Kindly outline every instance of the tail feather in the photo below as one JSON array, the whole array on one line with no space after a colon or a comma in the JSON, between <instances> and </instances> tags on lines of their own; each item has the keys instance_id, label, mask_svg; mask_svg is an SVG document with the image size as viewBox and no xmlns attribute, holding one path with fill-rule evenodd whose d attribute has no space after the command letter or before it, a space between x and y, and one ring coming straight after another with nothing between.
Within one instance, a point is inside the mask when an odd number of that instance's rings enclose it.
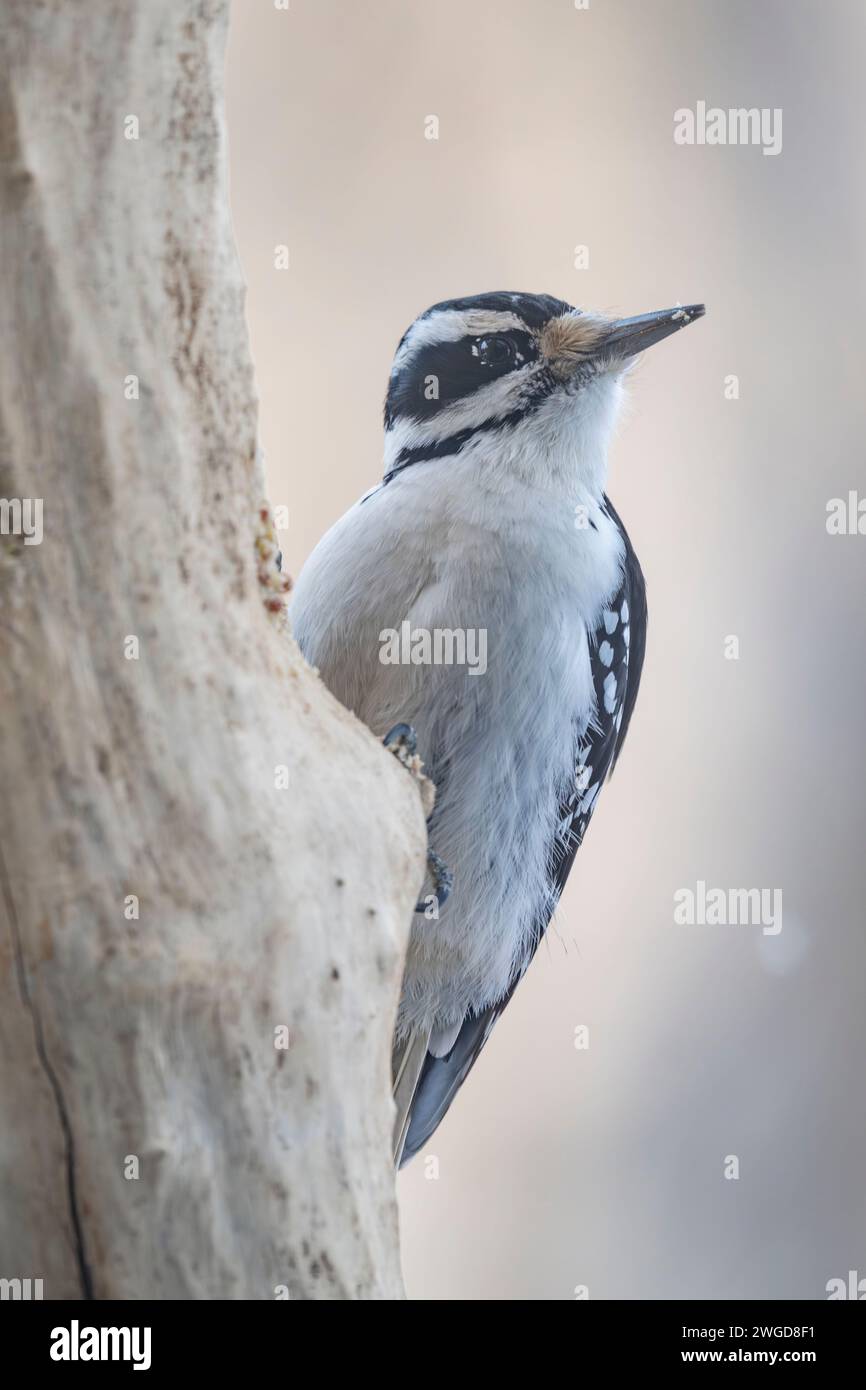
<instances>
[{"instance_id":1,"label":"tail feather","mask_svg":"<svg viewBox=\"0 0 866 1390\"><path fill-rule=\"evenodd\" d=\"M395 1162L401 1166L417 1153L437 1128L487 1040L498 1017L505 1007L511 993L501 1001L489 1007L479 1015L465 1018L450 1049L442 1055L437 1055L426 1040L409 1102L410 1108L404 1117L398 1154L395 1147ZM443 1032L440 1039L443 1044L446 1040ZM436 1046L436 1034L431 1045Z\"/></svg>"},{"instance_id":2,"label":"tail feather","mask_svg":"<svg viewBox=\"0 0 866 1390\"><path fill-rule=\"evenodd\" d=\"M396 1112L393 1136L393 1154L395 1167L400 1167L410 1122L412 1106L426 1058L430 1034L430 1028L413 1029L406 1038L395 1043L392 1054L392 1076L393 1094Z\"/></svg>"}]
</instances>

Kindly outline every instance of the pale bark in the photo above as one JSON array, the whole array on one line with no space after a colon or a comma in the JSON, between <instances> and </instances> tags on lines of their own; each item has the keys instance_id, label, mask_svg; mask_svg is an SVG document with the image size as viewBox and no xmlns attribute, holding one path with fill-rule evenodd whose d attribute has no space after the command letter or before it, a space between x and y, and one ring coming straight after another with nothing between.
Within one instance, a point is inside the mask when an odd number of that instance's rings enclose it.
<instances>
[{"instance_id":1,"label":"pale bark","mask_svg":"<svg viewBox=\"0 0 866 1390\"><path fill-rule=\"evenodd\" d=\"M418 785L306 668L258 576L272 576L260 507L264 488L241 282L228 211L222 89L227 0L3 0L0 4L0 498L43 498L43 543L0 535L0 1277L43 1278L45 1297L272 1298L281 1284L295 1297L401 1297L390 1137L389 1039L413 903L424 875L425 826ZM125 139L125 117L138 117L139 139ZM138 921L124 916L132 894L141 904ZM129 376L140 380L138 400L124 396ZM289 1050L276 1047L280 1026L289 1028ZM289 789L276 786L278 766L288 768Z\"/></svg>"}]
</instances>

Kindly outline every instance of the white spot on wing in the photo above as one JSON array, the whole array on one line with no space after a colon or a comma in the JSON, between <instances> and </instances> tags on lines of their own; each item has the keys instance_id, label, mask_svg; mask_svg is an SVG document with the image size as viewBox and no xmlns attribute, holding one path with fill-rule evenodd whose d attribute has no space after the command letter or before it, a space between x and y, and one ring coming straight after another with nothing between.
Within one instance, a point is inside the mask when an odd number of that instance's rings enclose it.
<instances>
[{"instance_id":1,"label":"white spot on wing","mask_svg":"<svg viewBox=\"0 0 866 1390\"><path fill-rule=\"evenodd\" d=\"M605 610L603 614L603 619L606 631L608 635L613 633L618 623L619 619L618 614L611 610Z\"/></svg>"},{"instance_id":2,"label":"white spot on wing","mask_svg":"<svg viewBox=\"0 0 866 1390\"><path fill-rule=\"evenodd\" d=\"M604 708L609 713L613 713L616 705L616 675L611 671L606 677L604 683Z\"/></svg>"},{"instance_id":3,"label":"white spot on wing","mask_svg":"<svg viewBox=\"0 0 866 1390\"><path fill-rule=\"evenodd\" d=\"M613 657L613 648L609 642L604 641L599 648L598 654L600 659L604 666L608 667L611 665Z\"/></svg>"}]
</instances>

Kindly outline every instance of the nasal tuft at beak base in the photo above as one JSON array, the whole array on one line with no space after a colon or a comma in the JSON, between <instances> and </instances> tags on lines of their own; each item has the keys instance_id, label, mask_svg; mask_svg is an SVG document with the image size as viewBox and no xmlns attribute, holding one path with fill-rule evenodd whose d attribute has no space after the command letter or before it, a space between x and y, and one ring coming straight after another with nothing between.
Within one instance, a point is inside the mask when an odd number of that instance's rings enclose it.
<instances>
[{"instance_id":1,"label":"nasal tuft at beak base","mask_svg":"<svg viewBox=\"0 0 866 1390\"><path fill-rule=\"evenodd\" d=\"M551 319L541 332L541 349L555 375L563 379L570 377L581 363L592 360L613 362L624 361L692 323L706 313L704 304L682 305L629 318L614 320L587 313L573 312Z\"/></svg>"},{"instance_id":2,"label":"nasal tuft at beak base","mask_svg":"<svg viewBox=\"0 0 866 1390\"><path fill-rule=\"evenodd\" d=\"M540 341L541 352L547 358L551 371L561 379L568 379L580 364L596 356L603 345L612 323L603 317L575 311L550 319L543 328Z\"/></svg>"}]
</instances>

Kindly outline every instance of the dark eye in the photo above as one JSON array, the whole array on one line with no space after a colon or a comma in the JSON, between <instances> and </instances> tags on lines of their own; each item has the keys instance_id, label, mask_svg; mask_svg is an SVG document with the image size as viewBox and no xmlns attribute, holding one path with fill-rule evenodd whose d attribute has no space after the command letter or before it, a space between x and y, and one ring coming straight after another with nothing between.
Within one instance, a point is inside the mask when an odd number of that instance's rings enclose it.
<instances>
[{"instance_id":1,"label":"dark eye","mask_svg":"<svg viewBox=\"0 0 866 1390\"><path fill-rule=\"evenodd\" d=\"M481 339L477 346L477 353L479 361L482 366L500 368L509 364L514 360L515 352L514 344L506 337L497 336Z\"/></svg>"}]
</instances>

